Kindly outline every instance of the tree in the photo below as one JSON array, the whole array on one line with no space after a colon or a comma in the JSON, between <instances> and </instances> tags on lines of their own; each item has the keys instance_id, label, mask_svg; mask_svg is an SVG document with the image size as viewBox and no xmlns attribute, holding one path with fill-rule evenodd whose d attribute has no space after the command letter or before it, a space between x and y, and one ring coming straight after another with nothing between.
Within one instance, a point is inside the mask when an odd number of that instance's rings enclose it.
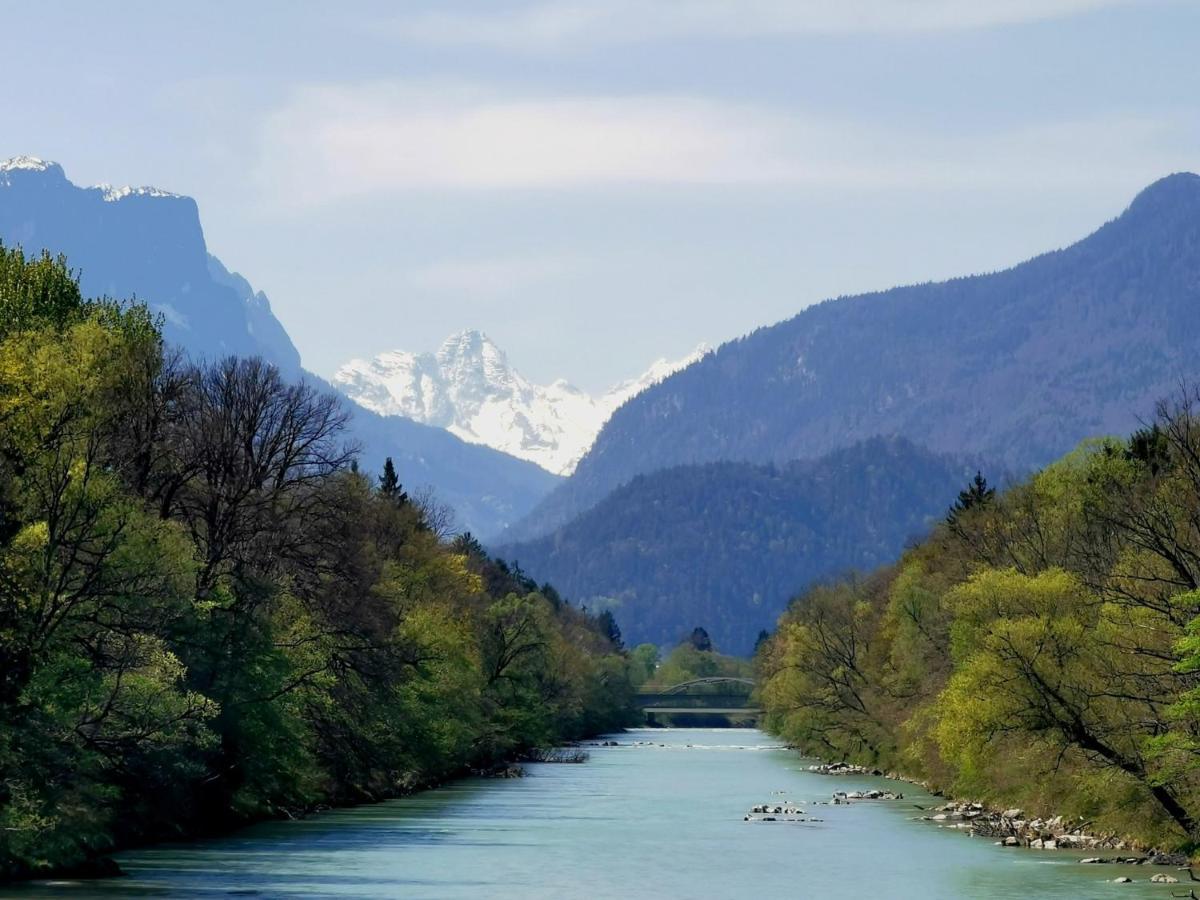
<instances>
[{"instance_id":1,"label":"tree","mask_svg":"<svg viewBox=\"0 0 1200 900\"><path fill-rule=\"evenodd\" d=\"M399 505L408 501L408 495L404 492L400 483L391 456L385 459L383 471L379 479L379 491L382 496Z\"/></svg>"},{"instance_id":2,"label":"tree","mask_svg":"<svg viewBox=\"0 0 1200 900\"><path fill-rule=\"evenodd\" d=\"M877 606L869 601L874 588L870 582L848 581L811 589L792 604L759 662L760 681L769 712L771 725L802 746L819 747L824 754L838 759L856 755L875 763L889 746L869 663L870 638L877 622Z\"/></svg>"},{"instance_id":3,"label":"tree","mask_svg":"<svg viewBox=\"0 0 1200 900\"><path fill-rule=\"evenodd\" d=\"M976 765L997 739L1006 735L1021 743L1043 741L1053 753L1076 753L1084 761L1112 769L1135 781L1194 842L1200 837L1197 804L1186 774L1165 772L1157 766L1153 750L1158 739L1167 729L1168 709L1184 684L1171 659L1150 657L1121 647L1126 623L1120 611L1098 599L1068 572L1052 569L1031 577L1012 570L981 572L950 593L956 616L952 640L958 667L940 701L939 741L947 757Z\"/></svg>"},{"instance_id":4,"label":"tree","mask_svg":"<svg viewBox=\"0 0 1200 900\"><path fill-rule=\"evenodd\" d=\"M230 358L215 364L191 369L180 402L179 418L166 436L172 463L154 485L152 494L164 516L178 519L186 524L202 555L196 594L202 598L212 593L223 576L244 579L268 571L284 559L291 558L297 530L273 527L276 522L302 523L320 515L320 494L312 489L324 479L346 469L356 449L343 439L348 415L337 398L305 384L287 384L275 367L260 359Z\"/></svg>"},{"instance_id":5,"label":"tree","mask_svg":"<svg viewBox=\"0 0 1200 900\"><path fill-rule=\"evenodd\" d=\"M658 646L648 643L643 643L634 648L630 655L630 680L635 688L639 688L654 677L659 661L660 654Z\"/></svg>"},{"instance_id":6,"label":"tree","mask_svg":"<svg viewBox=\"0 0 1200 900\"><path fill-rule=\"evenodd\" d=\"M983 506L991 502L995 496L996 490L990 486L978 470L971 483L964 489L960 491L956 500L947 514L946 521L953 526L958 522L963 513L974 508Z\"/></svg>"},{"instance_id":7,"label":"tree","mask_svg":"<svg viewBox=\"0 0 1200 900\"><path fill-rule=\"evenodd\" d=\"M690 644L697 650L703 652L708 652L713 650L713 644L707 632L703 627L698 626L693 629L689 638Z\"/></svg>"},{"instance_id":8,"label":"tree","mask_svg":"<svg viewBox=\"0 0 1200 900\"><path fill-rule=\"evenodd\" d=\"M623 648L622 638L620 629L613 614L610 610L604 610L596 616L599 630L610 642L614 648L619 649Z\"/></svg>"}]
</instances>

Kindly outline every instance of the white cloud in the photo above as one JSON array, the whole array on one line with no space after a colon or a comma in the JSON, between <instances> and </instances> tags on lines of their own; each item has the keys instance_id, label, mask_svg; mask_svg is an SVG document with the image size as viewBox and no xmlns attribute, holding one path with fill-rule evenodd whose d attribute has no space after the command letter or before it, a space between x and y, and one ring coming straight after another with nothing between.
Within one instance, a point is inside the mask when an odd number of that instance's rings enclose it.
<instances>
[{"instance_id":1,"label":"white cloud","mask_svg":"<svg viewBox=\"0 0 1200 900\"><path fill-rule=\"evenodd\" d=\"M399 84L303 89L264 123L263 176L297 200L319 201L340 196L403 189L488 189L561 188L636 183L764 183L802 178L799 159L779 152L798 138L817 141L819 134L797 135L796 125L772 112L684 97L501 98L473 89Z\"/></svg>"},{"instance_id":2,"label":"white cloud","mask_svg":"<svg viewBox=\"0 0 1200 900\"><path fill-rule=\"evenodd\" d=\"M290 206L406 191L485 190L590 190L637 185L838 187L868 189L950 187L977 189L1012 186L1118 184L1195 163L1184 151L1191 145L1177 120L1117 115L1004 130L935 133L892 129L869 122L816 118L777 108L676 96L586 97L507 97L482 88L406 83L374 84L304 88L267 119L261 133L259 181L277 203Z\"/></svg>"},{"instance_id":3,"label":"white cloud","mask_svg":"<svg viewBox=\"0 0 1200 900\"><path fill-rule=\"evenodd\" d=\"M1104 8L1155 0L652 0L564 0L536 3L490 11L434 11L399 17L391 28L403 39L422 43L486 45L514 49L546 49L582 42L625 42L680 37L708 37L737 38L783 34L894 33L967 30L1064 18Z\"/></svg>"}]
</instances>

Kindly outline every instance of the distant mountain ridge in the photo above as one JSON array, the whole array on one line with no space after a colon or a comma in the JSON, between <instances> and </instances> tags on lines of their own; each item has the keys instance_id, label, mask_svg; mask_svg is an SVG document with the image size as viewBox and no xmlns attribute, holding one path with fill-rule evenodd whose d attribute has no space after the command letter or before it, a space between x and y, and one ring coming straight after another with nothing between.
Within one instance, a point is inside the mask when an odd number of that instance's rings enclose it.
<instances>
[{"instance_id":1,"label":"distant mountain ridge","mask_svg":"<svg viewBox=\"0 0 1200 900\"><path fill-rule=\"evenodd\" d=\"M537 464L556 474L570 474L604 423L623 402L704 355L704 345L680 361L658 360L638 378L624 381L595 397L561 379L545 386L531 382L510 364L505 353L481 331L467 330L448 337L435 353L413 353L399 350L382 353L369 360L353 359L339 368L333 380L347 395L366 408L384 415L400 415L447 430L466 441L486 445Z\"/></svg>"},{"instance_id":2,"label":"distant mountain ridge","mask_svg":"<svg viewBox=\"0 0 1200 900\"><path fill-rule=\"evenodd\" d=\"M79 273L85 296L136 297L163 316L165 338L195 357L260 356L279 367L288 378L310 380L331 391L333 386L302 369L300 356L265 295L208 253L195 200L153 187L79 187L70 182L59 164L24 155L0 163L0 242L36 254L44 249L67 256L68 264ZM458 527L493 535L527 512L559 479L535 465L482 446L467 443L440 429L354 407L350 436L361 445L363 467L379 468L386 456L392 456L402 480L408 488L432 487L440 501L454 507Z\"/></svg>"},{"instance_id":3,"label":"distant mountain ridge","mask_svg":"<svg viewBox=\"0 0 1200 900\"><path fill-rule=\"evenodd\" d=\"M909 540L924 536L933 521L942 517L976 469L964 461L932 453L904 439L875 438L818 458L781 465L721 462L673 467L637 477L552 534L528 542L497 546L496 551L594 611L609 609L615 614L627 643L676 644L696 625L705 627L720 649L748 655L761 628L771 630L790 598L814 582L853 570L866 571L895 559Z\"/></svg>"},{"instance_id":4,"label":"distant mountain ridge","mask_svg":"<svg viewBox=\"0 0 1200 900\"><path fill-rule=\"evenodd\" d=\"M573 474L505 537L519 541L555 530L639 474L673 466L731 459L762 463L814 457L877 435L901 435L939 452L983 456L1018 472L1050 462L1090 435L1127 432L1185 377L1200 376L1200 176L1183 172L1160 180L1141 192L1124 213L1075 245L1034 258L1005 271L827 301L727 344L631 400L613 415Z\"/></svg>"}]
</instances>

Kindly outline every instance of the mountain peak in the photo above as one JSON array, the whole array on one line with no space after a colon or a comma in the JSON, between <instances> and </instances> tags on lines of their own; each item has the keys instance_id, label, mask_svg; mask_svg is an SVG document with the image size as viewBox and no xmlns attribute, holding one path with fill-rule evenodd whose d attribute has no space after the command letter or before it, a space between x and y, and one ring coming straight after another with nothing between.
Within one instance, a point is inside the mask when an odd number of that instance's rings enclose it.
<instances>
[{"instance_id":1,"label":"mountain peak","mask_svg":"<svg viewBox=\"0 0 1200 900\"><path fill-rule=\"evenodd\" d=\"M58 163L27 155L19 155L0 161L0 175L7 175L18 172L22 173L37 174L44 173L65 180L65 174L62 168Z\"/></svg>"},{"instance_id":2,"label":"mountain peak","mask_svg":"<svg viewBox=\"0 0 1200 900\"><path fill-rule=\"evenodd\" d=\"M818 456L878 434L905 436L939 452L983 458L1016 474L1049 463L1088 435L1128 433L1138 426L1137 414L1178 393L1180 381L1200 376L1200 289L1200 175L1178 172L1147 186L1120 216L1074 244L998 272L835 299L810 306L789 319L725 344L711 362L692 366L622 407L610 420L575 473L514 530L524 536L556 528L640 474L679 465L730 459L762 463Z\"/></svg>"},{"instance_id":3,"label":"mountain peak","mask_svg":"<svg viewBox=\"0 0 1200 900\"><path fill-rule=\"evenodd\" d=\"M382 353L369 360L352 360L339 368L333 379L357 403L383 415L402 415L423 423L443 427L464 440L484 444L535 463L554 473L569 474L614 410L632 396L696 358L696 353L680 361L657 360L643 376L623 382L599 396L592 396L560 378L549 385L533 384L509 364L506 354L482 330L464 330L448 337L435 354L394 351Z\"/></svg>"},{"instance_id":4,"label":"mountain peak","mask_svg":"<svg viewBox=\"0 0 1200 900\"><path fill-rule=\"evenodd\" d=\"M500 349L483 331L469 329L455 333L444 340L436 354L439 359L455 359L477 357L485 358L489 357L502 359L506 356Z\"/></svg>"},{"instance_id":5,"label":"mountain peak","mask_svg":"<svg viewBox=\"0 0 1200 900\"><path fill-rule=\"evenodd\" d=\"M1135 216L1167 214L1182 207L1189 209L1200 204L1200 175L1188 172L1179 172L1165 176L1150 184L1136 195L1126 212Z\"/></svg>"}]
</instances>

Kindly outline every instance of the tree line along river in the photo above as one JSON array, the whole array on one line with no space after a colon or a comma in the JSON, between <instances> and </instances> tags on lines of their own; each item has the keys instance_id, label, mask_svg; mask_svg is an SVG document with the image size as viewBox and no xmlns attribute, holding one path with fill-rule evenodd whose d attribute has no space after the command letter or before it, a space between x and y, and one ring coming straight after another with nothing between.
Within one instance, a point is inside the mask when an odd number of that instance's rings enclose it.
<instances>
[{"instance_id":1,"label":"tree line along river","mask_svg":"<svg viewBox=\"0 0 1200 900\"><path fill-rule=\"evenodd\" d=\"M826 776L805 771L809 762L756 729L640 729L612 737L618 745L592 748L585 764L533 764L524 779L468 779L403 799L253 826L224 838L156 846L118 856L129 877L91 882L41 882L0 889L2 896L95 898L256 896L267 898L720 898L749 897L877 898L998 898L1168 897L1191 886L1149 884L1150 868L1078 863L1081 854L1006 848L913 818L939 801L913 787L866 776ZM796 804L821 823L744 821L746 812L761 803ZM833 791L876 787L903 790L905 799L825 806ZM1119 875L1136 879L1131 885L1110 882Z\"/></svg>"}]
</instances>

